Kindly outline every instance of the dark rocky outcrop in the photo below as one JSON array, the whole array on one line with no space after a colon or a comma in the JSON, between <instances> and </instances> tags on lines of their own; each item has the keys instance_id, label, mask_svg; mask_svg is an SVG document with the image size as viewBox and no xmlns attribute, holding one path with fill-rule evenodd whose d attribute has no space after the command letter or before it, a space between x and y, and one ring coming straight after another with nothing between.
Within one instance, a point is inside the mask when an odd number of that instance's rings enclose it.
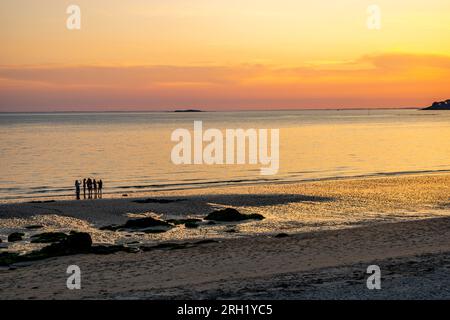
<instances>
[{"instance_id":1,"label":"dark rocky outcrop","mask_svg":"<svg viewBox=\"0 0 450 320\"><path fill-rule=\"evenodd\" d=\"M99 230L106 231L118 231L122 226L123 225L119 225L113 224L114 225L110 225L104 226L99 228Z\"/></svg>"},{"instance_id":2,"label":"dark rocky outcrop","mask_svg":"<svg viewBox=\"0 0 450 320\"><path fill-rule=\"evenodd\" d=\"M141 231L144 229L159 227L167 228L171 228L173 225L165 221L157 219L150 217L144 217L146 218L129 219L125 224L121 225L112 225L101 227L100 230L120 231L125 229L132 230L137 230ZM168 230L159 230L163 232ZM151 230L148 231L151 232ZM158 230L153 230L156 231Z\"/></svg>"},{"instance_id":3,"label":"dark rocky outcrop","mask_svg":"<svg viewBox=\"0 0 450 320\"><path fill-rule=\"evenodd\" d=\"M127 221L123 226L124 228L133 229L141 229L153 227L161 227L159 226L169 227L171 226L168 222L150 217L146 217L144 218L132 219Z\"/></svg>"},{"instance_id":4,"label":"dark rocky outcrop","mask_svg":"<svg viewBox=\"0 0 450 320\"><path fill-rule=\"evenodd\" d=\"M421 109L424 110L450 110L450 99L445 101L435 102L432 105L432 106Z\"/></svg>"},{"instance_id":5,"label":"dark rocky outcrop","mask_svg":"<svg viewBox=\"0 0 450 320\"><path fill-rule=\"evenodd\" d=\"M19 253L5 252L0 252L0 266L7 266L9 265L20 261L19 256L20 258Z\"/></svg>"},{"instance_id":6,"label":"dark rocky outcrop","mask_svg":"<svg viewBox=\"0 0 450 320\"><path fill-rule=\"evenodd\" d=\"M149 233L160 233L168 230L175 226L184 224L185 228L197 228L202 221L204 220L208 221L208 224L215 224L215 222L237 222L247 220L260 220L264 219L264 216L257 214L242 214L235 209L227 208L226 209L214 211L206 216L203 220L195 218L162 220L151 217L132 219L128 220L124 225L110 225L99 228L100 230L119 231L139 231Z\"/></svg>"},{"instance_id":7,"label":"dark rocky outcrop","mask_svg":"<svg viewBox=\"0 0 450 320\"><path fill-rule=\"evenodd\" d=\"M197 228L200 226L197 223L193 222L186 222L184 225L185 227L189 229Z\"/></svg>"},{"instance_id":8,"label":"dark rocky outcrop","mask_svg":"<svg viewBox=\"0 0 450 320\"><path fill-rule=\"evenodd\" d=\"M0 252L0 266L9 266L15 263L22 262L27 262L61 256L76 254L96 254L103 255L112 254L120 252L132 253L136 253L140 251L163 250L169 250L184 249L206 244L215 243L219 241L211 239L200 240L195 242L162 243L152 246L131 247L122 245L100 245L92 246L92 241L89 234L80 232L71 232L65 240L47 246L40 250L21 255L19 253L7 252Z\"/></svg>"},{"instance_id":9,"label":"dark rocky outcrop","mask_svg":"<svg viewBox=\"0 0 450 320\"><path fill-rule=\"evenodd\" d=\"M289 234L284 233L280 233L276 235L275 234L274 238L284 238L289 237Z\"/></svg>"},{"instance_id":10,"label":"dark rocky outcrop","mask_svg":"<svg viewBox=\"0 0 450 320\"><path fill-rule=\"evenodd\" d=\"M44 233L38 234L31 236L31 243L51 243L58 242L64 240L68 238L68 235L64 233L60 232L48 232Z\"/></svg>"},{"instance_id":11,"label":"dark rocky outcrop","mask_svg":"<svg viewBox=\"0 0 450 320\"><path fill-rule=\"evenodd\" d=\"M52 244L48 246L43 248L40 252L52 256L67 255L71 254L86 253L90 251L92 245L92 241L91 237L88 233L80 232L71 232L66 239Z\"/></svg>"},{"instance_id":12,"label":"dark rocky outcrop","mask_svg":"<svg viewBox=\"0 0 450 320\"><path fill-rule=\"evenodd\" d=\"M31 230L40 229L44 227L45 226L39 225L28 225L30 226L25 226L25 228Z\"/></svg>"},{"instance_id":13,"label":"dark rocky outcrop","mask_svg":"<svg viewBox=\"0 0 450 320\"><path fill-rule=\"evenodd\" d=\"M232 222L248 220L261 220L265 217L259 214L242 214L238 211L236 209L230 208L225 208L227 209L219 210L215 211L207 215L204 219L205 220L210 220L224 222Z\"/></svg>"},{"instance_id":14,"label":"dark rocky outcrop","mask_svg":"<svg viewBox=\"0 0 450 320\"><path fill-rule=\"evenodd\" d=\"M66 238L58 242L53 243L39 250L21 255L17 253L5 252L0 253L0 266L9 265L14 263L38 260L54 257L82 253L90 253L92 246L92 241L91 237L88 233L78 232L71 232Z\"/></svg>"},{"instance_id":15,"label":"dark rocky outcrop","mask_svg":"<svg viewBox=\"0 0 450 320\"><path fill-rule=\"evenodd\" d=\"M24 236L26 235L23 233L17 232L13 232L15 233L11 233L8 237L8 242L13 242L22 241Z\"/></svg>"},{"instance_id":16,"label":"dark rocky outcrop","mask_svg":"<svg viewBox=\"0 0 450 320\"><path fill-rule=\"evenodd\" d=\"M92 245L92 240L90 234L83 232L74 232L72 231L67 239L64 241L69 249L78 252L83 252L90 249Z\"/></svg>"}]
</instances>

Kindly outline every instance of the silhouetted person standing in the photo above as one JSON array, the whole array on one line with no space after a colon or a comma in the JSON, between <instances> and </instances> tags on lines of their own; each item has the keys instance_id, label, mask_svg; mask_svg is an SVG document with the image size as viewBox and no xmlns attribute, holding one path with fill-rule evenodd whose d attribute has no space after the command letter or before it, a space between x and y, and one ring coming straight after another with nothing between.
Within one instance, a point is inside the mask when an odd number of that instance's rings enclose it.
<instances>
[{"instance_id":1,"label":"silhouetted person standing","mask_svg":"<svg viewBox=\"0 0 450 320\"><path fill-rule=\"evenodd\" d=\"M80 183L77 179L75 182L76 195L76 199L79 200L80 198Z\"/></svg>"},{"instance_id":2,"label":"silhouetted person standing","mask_svg":"<svg viewBox=\"0 0 450 320\"><path fill-rule=\"evenodd\" d=\"M88 196L90 200L92 196L92 182L91 178L88 178L87 180Z\"/></svg>"},{"instance_id":3,"label":"silhouetted person standing","mask_svg":"<svg viewBox=\"0 0 450 320\"><path fill-rule=\"evenodd\" d=\"M98 192L100 196L102 195L103 183L102 179L101 178L98 182Z\"/></svg>"},{"instance_id":4,"label":"silhouetted person standing","mask_svg":"<svg viewBox=\"0 0 450 320\"><path fill-rule=\"evenodd\" d=\"M95 199L97 196L97 184L96 179L93 179L93 187Z\"/></svg>"},{"instance_id":5,"label":"silhouetted person standing","mask_svg":"<svg viewBox=\"0 0 450 320\"><path fill-rule=\"evenodd\" d=\"M84 200L86 197L86 178L84 178L83 181L83 188Z\"/></svg>"}]
</instances>

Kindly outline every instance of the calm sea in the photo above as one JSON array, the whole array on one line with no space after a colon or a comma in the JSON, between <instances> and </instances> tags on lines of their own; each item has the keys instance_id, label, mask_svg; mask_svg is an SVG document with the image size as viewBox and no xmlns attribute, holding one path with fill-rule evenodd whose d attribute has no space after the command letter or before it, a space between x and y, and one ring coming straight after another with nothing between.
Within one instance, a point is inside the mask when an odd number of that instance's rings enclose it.
<instances>
[{"instance_id":1,"label":"calm sea","mask_svg":"<svg viewBox=\"0 0 450 320\"><path fill-rule=\"evenodd\" d=\"M192 188L213 185L260 183L283 181L296 181L328 178L445 171L450 170L450 112L407 110L387 110L311 111L302 111L173 113L82 113L0 114L0 201L5 201L67 196L72 197L74 180L86 177L101 178L104 182L104 195L110 195L160 190ZM193 129L193 120L202 120L204 128L231 129L235 128L280 129L280 168L278 174L273 176L260 176L260 165L174 165L170 159L171 150L175 143L170 140L171 132L178 128Z\"/></svg>"}]
</instances>

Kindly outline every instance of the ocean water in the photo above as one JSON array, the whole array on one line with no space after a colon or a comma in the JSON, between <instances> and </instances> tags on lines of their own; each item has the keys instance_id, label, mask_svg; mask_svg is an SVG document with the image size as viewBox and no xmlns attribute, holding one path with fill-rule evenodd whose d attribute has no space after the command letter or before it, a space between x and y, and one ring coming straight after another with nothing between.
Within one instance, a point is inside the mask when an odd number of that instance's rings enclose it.
<instances>
[{"instance_id":1,"label":"ocean water","mask_svg":"<svg viewBox=\"0 0 450 320\"><path fill-rule=\"evenodd\" d=\"M311 180L346 177L450 171L450 112L440 111L398 110L369 110L318 111L306 110L302 111L221 112L187 113L152 112L144 113L45 113L25 114L5 113L0 115L0 201L25 201L42 198L74 198L74 180L86 177L101 178L104 182L104 197L112 197L139 192L243 184ZM261 165L174 165L171 160L171 150L176 143L170 140L172 131L179 128L193 129L193 122L201 119L205 130L209 128L226 129L247 128L280 130L280 167L277 175L265 176L260 175Z\"/></svg>"}]
</instances>

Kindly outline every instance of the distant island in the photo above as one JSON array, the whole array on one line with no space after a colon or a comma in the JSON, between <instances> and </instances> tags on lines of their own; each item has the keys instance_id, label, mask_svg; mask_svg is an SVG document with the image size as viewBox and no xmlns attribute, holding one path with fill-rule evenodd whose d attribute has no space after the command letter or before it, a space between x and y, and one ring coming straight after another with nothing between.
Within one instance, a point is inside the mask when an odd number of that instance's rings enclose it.
<instances>
[{"instance_id":1,"label":"distant island","mask_svg":"<svg viewBox=\"0 0 450 320\"><path fill-rule=\"evenodd\" d=\"M183 110L176 110L173 112L203 112L202 110L194 109L187 109Z\"/></svg>"},{"instance_id":2,"label":"distant island","mask_svg":"<svg viewBox=\"0 0 450 320\"><path fill-rule=\"evenodd\" d=\"M450 99L445 101L435 102L432 105L432 106L421 109L424 110L450 110Z\"/></svg>"}]
</instances>

